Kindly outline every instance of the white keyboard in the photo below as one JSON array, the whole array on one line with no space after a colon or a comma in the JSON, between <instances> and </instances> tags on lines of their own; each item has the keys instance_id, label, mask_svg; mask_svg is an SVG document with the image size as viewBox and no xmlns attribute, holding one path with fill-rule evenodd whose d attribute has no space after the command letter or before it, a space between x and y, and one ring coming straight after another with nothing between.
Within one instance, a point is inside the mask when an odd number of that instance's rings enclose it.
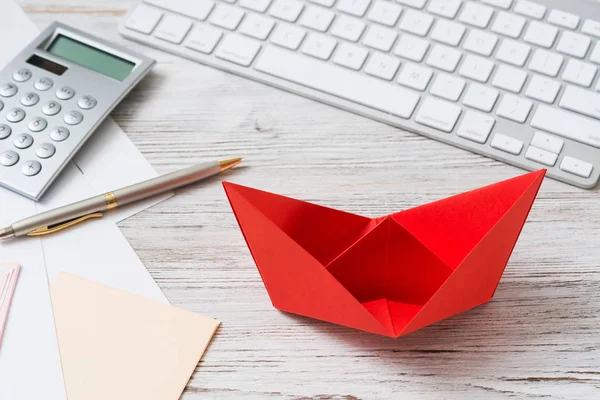
<instances>
[{"instance_id":1,"label":"white keyboard","mask_svg":"<svg viewBox=\"0 0 600 400\"><path fill-rule=\"evenodd\" d=\"M584 188L591 188L597 183L600 173L600 16L600 3L592 0L539 0L535 2L519 0L309 0L144 0L127 15L119 30L126 37L175 54L335 106L530 170L548 168L548 176Z\"/></svg>"}]
</instances>

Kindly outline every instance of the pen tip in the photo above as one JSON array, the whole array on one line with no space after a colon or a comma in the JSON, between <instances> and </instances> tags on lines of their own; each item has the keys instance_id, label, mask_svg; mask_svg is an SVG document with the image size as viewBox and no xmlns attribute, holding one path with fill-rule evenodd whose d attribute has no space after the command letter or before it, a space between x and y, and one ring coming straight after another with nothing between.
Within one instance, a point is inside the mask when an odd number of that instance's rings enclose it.
<instances>
[{"instance_id":1,"label":"pen tip","mask_svg":"<svg viewBox=\"0 0 600 400\"><path fill-rule=\"evenodd\" d=\"M229 158L231 159L227 159L218 161L220 165L221 169L221 172L229 169L241 163L242 159L243 158Z\"/></svg>"}]
</instances>

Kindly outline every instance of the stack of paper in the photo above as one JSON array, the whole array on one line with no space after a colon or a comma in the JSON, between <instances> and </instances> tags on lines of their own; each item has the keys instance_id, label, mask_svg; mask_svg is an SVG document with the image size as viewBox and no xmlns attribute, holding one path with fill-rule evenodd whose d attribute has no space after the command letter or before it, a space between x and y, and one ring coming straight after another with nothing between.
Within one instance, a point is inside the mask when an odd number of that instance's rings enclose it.
<instances>
[{"instance_id":1,"label":"stack of paper","mask_svg":"<svg viewBox=\"0 0 600 400\"><path fill-rule=\"evenodd\" d=\"M14 263L0 262L0 344L1 342L5 324L7 319L9 308L16 284L20 266Z\"/></svg>"}]
</instances>

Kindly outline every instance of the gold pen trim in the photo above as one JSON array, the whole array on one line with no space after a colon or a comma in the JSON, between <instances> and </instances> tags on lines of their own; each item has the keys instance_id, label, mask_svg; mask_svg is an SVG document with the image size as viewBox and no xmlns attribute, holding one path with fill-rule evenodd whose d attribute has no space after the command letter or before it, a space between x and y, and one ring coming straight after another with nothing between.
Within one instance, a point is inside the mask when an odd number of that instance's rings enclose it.
<instances>
[{"instance_id":1,"label":"gold pen trim","mask_svg":"<svg viewBox=\"0 0 600 400\"><path fill-rule=\"evenodd\" d=\"M106 205L106 209L109 210L116 208L118 205L117 200L113 192L108 192L104 194L104 196Z\"/></svg>"},{"instance_id":2,"label":"gold pen trim","mask_svg":"<svg viewBox=\"0 0 600 400\"><path fill-rule=\"evenodd\" d=\"M80 223L92 218L99 218L103 216L103 214L99 212L90 214L57 224L53 225L46 226L38 228L26 234L31 237L38 236L42 236L61 231L79 223Z\"/></svg>"}]
</instances>

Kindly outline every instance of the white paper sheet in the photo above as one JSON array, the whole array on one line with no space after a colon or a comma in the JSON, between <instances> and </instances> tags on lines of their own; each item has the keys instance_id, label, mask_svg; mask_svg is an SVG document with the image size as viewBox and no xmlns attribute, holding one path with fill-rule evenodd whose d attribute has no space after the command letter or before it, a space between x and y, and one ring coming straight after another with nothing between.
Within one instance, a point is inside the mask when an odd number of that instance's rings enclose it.
<instances>
[{"instance_id":1,"label":"white paper sheet","mask_svg":"<svg viewBox=\"0 0 600 400\"><path fill-rule=\"evenodd\" d=\"M69 272L163 302L168 302L114 222L134 214L170 196L165 195L108 217L81 225L69 231L43 239L29 238L0 243L0 260L18 262L22 267L0 351L0 399L21 400L39 399L50 400L66 400L47 279L53 279L60 270ZM115 123L109 119L92 137L76 158L79 168L73 163L69 164L39 204L0 187L0 227L33 214L157 175L152 168ZM37 33L35 27L13 0L0 0L0 13L4 22L0 25L0 36L11 40L0 40L0 68L18 52ZM111 163L104 163L106 157L110 157Z\"/></svg>"}]
</instances>

